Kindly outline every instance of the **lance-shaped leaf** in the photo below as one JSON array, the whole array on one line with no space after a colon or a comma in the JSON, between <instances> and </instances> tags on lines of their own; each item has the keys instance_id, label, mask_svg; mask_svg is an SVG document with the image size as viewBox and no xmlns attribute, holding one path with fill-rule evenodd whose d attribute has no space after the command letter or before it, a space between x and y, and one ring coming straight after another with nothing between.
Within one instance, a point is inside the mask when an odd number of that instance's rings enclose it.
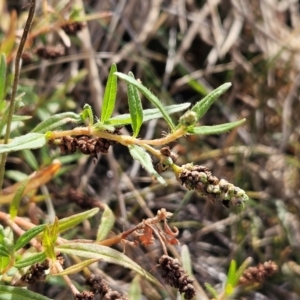
<instances>
[{"instance_id":1,"label":"lance-shaped leaf","mask_svg":"<svg viewBox=\"0 0 300 300\"><path fill-rule=\"evenodd\" d=\"M35 149L43 147L47 142L44 134L38 133L28 133L28 134L18 137L14 138L9 144L1 144L0 147L0 154L14 151L18 151L28 149Z\"/></svg>"},{"instance_id":2,"label":"lance-shaped leaf","mask_svg":"<svg viewBox=\"0 0 300 300\"><path fill-rule=\"evenodd\" d=\"M250 257L248 257L236 271L234 274L233 274L229 272L227 278L227 283L233 284L232 285L232 286L236 287L240 278L244 272L248 267L251 263L252 262L252 258Z\"/></svg>"},{"instance_id":3,"label":"lance-shaped leaf","mask_svg":"<svg viewBox=\"0 0 300 300\"><path fill-rule=\"evenodd\" d=\"M231 85L231 83L225 83L216 89L211 92L200 101L195 104L191 109L192 111L196 112L199 121L202 117L207 111L217 98L221 96L224 92L228 90Z\"/></svg>"},{"instance_id":4,"label":"lance-shaped leaf","mask_svg":"<svg viewBox=\"0 0 300 300\"><path fill-rule=\"evenodd\" d=\"M116 98L117 94L117 75L116 77L115 73L117 70L116 64L112 64L107 81L107 83L105 89L103 101L102 105L101 118L100 117L101 122L104 122L110 118L113 112L115 105Z\"/></svg>"},{"instance_id":5,"label":"lance-shaped leaf","mask_svg":"<svg viewBox=\"0 0 300 300\"><path fill-rule=\"evenodd\" d=\"M47 257L53 260L57 259L56 258L55 249L54 251L54 246L58 236L59 230L58 220L56 217L55 220L53 224L51 225L46 225L45 229L43 233L43 239L42 241L43 247Z\"/></svg>"},{"instance_id":6,"label":"lance-shaped leaf","mask_svg":"<svg viewBox=\"0 0 300 300\"><path fill-rule=\"evenodd\" d=\"M156 278L154 277L146 271L139 265L124 254L118 251L108 247L94 243L78 243L72 242L74 243L68 243L57 246L55 250L65 254L72 255L76 255L80 257L92 259L101 259L106 262L116 264L132 270L136 272L144 277L148 280L156 284L160 285Z\"/></svg>"},{"instance_id":7,"label":"lance-shaped leaf","mask_svg":"<svg viewBox=\"0 0 300 300\"><path fill-rule=\"evenodd\" d=\"M186 245L183 245L181 251L181 257L182 265L183 269L188 273L186 274L192 275L192 262L190 254L189 249Z\"/></svg>"},{"instance_id":8,"label":"lance-shaped leaf","mask_svg":"<svg viewBox=\"0 0 300 300\"><path fill-rule=\"evenodd\" d=\"M85 121L87 118L89 121L89 126L92 126L94 121L94 118L92 108L89 104L85 104L83 108L83 110L80 115L82 120Z\"/></svg>"},{"instance_id":9,"label":"lance-shaped leaf","mask_svg":"<svg viewBox=\"0 0 300 300\"><path fill-rule=\"evenodd\" d=\"M97 241L100 241L106 238L109 232L110 232L114 225L115 219L114 213L112 211L109 207L109 206L105 204L105 208L101 218L101 221L98 229L97 236Z\"/></svg>"},{"instance_id":10,"label":"lance-shaped leaf","mask_svg":"<svg viewBox=\"0 0 300 300\"><path fill-rule=\"evenodd\" d=\"M89 259L81 262L70 267L59 273L52 275L55 276L60 276L67 275L76 274L81 271L86 267L93 263L97 262L97 261L101 260L101 258L97 258L95 259Z\"/></svg>"},{"instance_id":11,"label":"lance-shaped leaf","mask_svg":"<svg viewBox=\"0 0 300 300\"><path fill-rule=\"evenodd\" d=\"M130 285L129 292L129 298L132 300L139 300L143 298L142 296L141 283L141 278L138 274L132 281Z\"/></svg>"},{"instance_id":12,"label":"lance-shaped leaf","mask_svg":"<svg viewBox=\"0 0 300 300\"><path fill-rule=\"evenodd\" d=\"M11 286L0 285L0 290L1 300L51 300L51 299L42 295L28 290L23 288Z\"/></svg>"},{"instance_id":13,"label":"lance-shaped leaf","mask_svg":"<svg viewBox=\"0 0 300 300\"><path fill-rule=\"evenodd\" d=\"M113 117L106 121L107 124L115 125L116 126L120 126L125 125L133 123L132 122L130 115L131 114L124 114ZM149 121L155 119L162 118L163 116L161 112L158 108L153 108L151 109L147 109L143 110L143 122ZM183 103L181 104L177 104L164 107L164 108L168 114L171 114L185 110L190 106L190 103Z\"/></svg>"},{"instance_id":14,"label":"lance-shaped leaf","mask_svg":"<svg viewBox=\"0 0 300 300\"><path fill-rule=\"evenodd\" d=\"M27 256L23 257L14 264L14 267L19 268L24 268L28 266L30 266L34 264L43 262L46 260L47 256L45 252L39 252L41 253L37 253L31 254Z\"/></svg>"},{"instance_id":15,"label":"lance-shaped leaf","mask_svg":"<svg viewBox=\"0 0 300 300\"><path fill-rule=\"evenodd\" d=\"M6 76L6 58L4 53L2 53L0 59L0 108L5 94L5 90Z\"/></svg>"},{"instance_id":16,"label":"lance-shaped leaf","mask_svg":"<svg viewBox=\"0 0 300 300\"><path fill-rule=\"evenodd\" d=\"M145 169L161 183L161 184L166 185L166 183L164 179L160 176L154 168L151 157L145 150L145 149L139 146L135 145L129 145L128 147L131 155L134 159L138 160Z\"/></svg>"},{"instance_id":17,"label":"lance-shaped leaf","mask_svg":"<svg viewBox=\"0 0 300 300\"><path fill-rule=\"evenodd\" d=\"M245 119L243 119L241 120L229 123L220 124L220 125L207 126L191 127L187 129L187 133L192 134L200 135L219 134L225 132L227 132L238 126L242 124L247 120Z\"/></svg>"},{"instance_id":18,"label":"lance-shaped leaf","mask_svg":"<svg viewBox=\"0 0 300 300\"><path fill-rule=\"evenodd\" d=\"M175 130L175 126L172 120L159 99L147 88L138 81L130 76L127 75L122 73L116 72L115 74L120 78L133 85L148 99L151 103L159 109L164 119L165 119L169 126L172 130L173 131Z\"/></svg>"},{"instance_id":19,"label":"lance-shaped leaf","mask_svg":"<svg viewBox=\"0 0 300 300\"><path fill-rule=\"evenodd\" d=\"M69 217L61 219L58 223L59 225L59 231L60 233L69 229L73 228L83 221L93 216L99 212L99 208L94 208L87 211L73 215Z\"/></svg>"},{"instance_id":20,"label":"lance-shaped leaf","mask_svg":"<svg viewBox=\"0 0 300 300\"><path fill-rule=\"evenodd\" d=\"M45 229L46 224L41 224L43 225L39 225L32 228L27 231L17 239L17 240L14 247L15 251L19 250L20 249L26 245L28 243L35 237Z\"/></svg>"},{"instance_id":21,"label":"lance-shaped leaf","mask_svg":"<svg viewBox=\"0 0 300 300\"><path fill-rule=\"evenodd\" d=\"M212 296L216 299L219 297L218 291L208 283L205 283L205 285L206 289L210 292Z\"/></svg>"},{"instance_id":22,"label":"lance-shaped leaf","mask_svg":"<svg viewBox=\"0 0 300 300\"><path fill-rule=\"evenodd\" d=\"M143 110L141 101L138 90L135 86L129 83L127 83L127 88L128 100L129 108L131 119L131 123L133 131L133 136L135 137L139 134L140 128L143 122ZM134 78L133 72L129 72L129 76L133 78Z\"/></svg>"},{"instance_id":23,"label":"lance-shaped leaf","mask_svg":"<svg viewBox=\"0 0 300 300\"><path fill-rule=\"evenodd\" d=\"M74 123L76 124L81 122L82 120L80 115L73 112L67 112L63 113L60 113L53 116L42 122L35 127L31 132L40 133L45 133L48 131L52 131L58 128L60 128L64 125L70 123Z\"/></svg>"},{"instance_id":24,"label":"lance-shaped leaf","mask_svg":"<svg viewBox=\"0 0 300 300\"><path fill-rule=\"evenodd\" d=\"M9 257L10 255L9 251L8 250L5 246L5 245L0 244L0 258L1 256L5 257Z\"/></svg>"},{"instance_id":25,"label":"lance-shaped leaf","mask_svg":"<svg viewBox=\"0 0 300 300\"><path fill-rule=\"evenodd\" d=\"M9 211L11 219L13 220L16 216L18 212L19 206L23 195L27 184L28 184L29 179L27 179L20 183L20 185L16 191L16 192L10 205L10 207Z\"/></svg>"}]
</instances>

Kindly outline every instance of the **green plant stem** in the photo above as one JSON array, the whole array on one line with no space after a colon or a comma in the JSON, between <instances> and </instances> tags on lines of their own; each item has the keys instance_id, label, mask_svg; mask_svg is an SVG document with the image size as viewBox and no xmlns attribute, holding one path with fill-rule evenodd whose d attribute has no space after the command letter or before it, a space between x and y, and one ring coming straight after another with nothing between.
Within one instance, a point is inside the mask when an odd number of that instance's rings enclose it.
<instances>
[{"instance_id":1,"label":"green plant stem","mask_svg":"<svg viewBox=\"0 0 300 300\"><path fill-rule=\"evenodd\" d=\"M12 93L7 122L6 133L5 132L4 144L7 144L10 136L10 133L12 118L15 111L15 102L20 72L20 64L21 58L23 51L32 22L34 15L35 10L36 2L35 0L30 0L29 4L30 7L27 19L21 39L20 44L18 48L16 56L15 65L14 79L12 87ZM0 191L2 188L4 176L5 166L7 155L5 152L2 156L0 168Z\"/></svg>"}]
</instances>

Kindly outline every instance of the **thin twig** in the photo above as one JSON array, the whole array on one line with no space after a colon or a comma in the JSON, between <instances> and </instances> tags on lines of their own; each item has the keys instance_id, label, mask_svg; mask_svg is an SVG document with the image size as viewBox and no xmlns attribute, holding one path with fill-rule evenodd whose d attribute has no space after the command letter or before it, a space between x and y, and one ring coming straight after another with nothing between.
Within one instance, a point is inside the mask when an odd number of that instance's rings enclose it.
<instances>
[{"instance_id":1,"label":"thin twig","mask_svg":"<svg viewBox=\"0 0 300 300\"><path fill-rule=\"evenodd\" d=\"M10 136L11 124L13 115L15 111L16 99L16 95L17 91L20 72L20 63L24 47L31 27L34 14L35 10L36 2L35 0L30 0L29 5L30 7L27 20L24 29L21 39L20 44L17 51L15 63L14 81L13 82L11 99L7 121L6 133L5 134L4 144L7 144ZM4 177L5 165L7 157L7 153L4 153L2 156L0 168L0 190L2 187Z\"/></svg>"}]
</instances>

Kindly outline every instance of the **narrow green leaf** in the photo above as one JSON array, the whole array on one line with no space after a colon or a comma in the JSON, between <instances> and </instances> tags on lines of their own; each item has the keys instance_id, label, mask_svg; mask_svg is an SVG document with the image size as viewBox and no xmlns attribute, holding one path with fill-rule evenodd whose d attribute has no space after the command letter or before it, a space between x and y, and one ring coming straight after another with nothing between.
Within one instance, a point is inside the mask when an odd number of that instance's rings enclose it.
<instances>
[{"instance_id":1,"label":"narrow green leaf","mask_svg":"<svg viewBox=\"0 0 300 300\"><path fill-rule=\"evenodd\" d=\"M148 280L160 286L160 284L155 277L150 274L146 271L139 265L124 254L118 251L108 247L94 243L78 243L73 242L56 246L55 250L65 254L72 255L76 255L80 257L88 258L101 259L106 262L111 263L117 264L130 269L136 272L144 277Z\"/></svg>"},{"instance_id":2,"label":"narrow green leaf","mask_svg":"<svg viewBox=\"0 0 300 300\"><path fill-rule=\"evenodd\" d=\"M9 171L5 171L5 177L12 180L16 182L20 182L26 180L28 178L28 174L24 173L20 171L14 170L7 170Z\"/></svg>"},{"instance_id":3,"label":"narrow green leaf","mask_svg":"<svg viewBox=\"0 0 300 300\"><path fill-rule=\"evenodd\" d=\"M45 229L46 224L42 224L34 227L25 232L23 235L18 238L16 242L14 247L15 251L19 250L20 249L26 245L28 243L35 237Z\"/></svg>"},{"instance_id":4,"label":"narrow green leaf","mask_svg":"<svg viewBox=\"0 0 300 300\"><path fill-rule=\"evenodd\" d=\"M47 131L51 131L61 127L66 124L69 123L74 123L76 124L82 122L81 116L80 115L73 112L63 112L65 113L60 113L53 116L42 122L35 127L31 132L40 133L46 133Z\"/></svg>"},{"instance_id":5,"label":"narrow green leaf","mask_svg":"<svg viewBox=\"0 0 300 300\"><path fill-rule=\"evenodd\" d=\"M83 108L83 110L80 115L82 120L85 121L87 118L89 121L89 126L92 126L94 122L94 118L92 108L89 104L85 104Z\"/></svg>"},{"instance_id":6,"label":"narrow green leaf","mask_svg":"<svg viewBox=\"0 0 300 300\"><path fill-rule=\"evenodd\" d=\"M191 258L190 254L189 249L186 245L183 245L181 248L181 257L182 265L183 269L187 272L188 275L192 275L192 265Z\"/></svg>"},{"instance_id":7,"label":"narrow green leaf","mask_svg":"<svg viewBox=\"0 0 300 300\"><path fill-rule=\"evenodd\" d=\"M164 179L160 176L154 168L153 165L151 157L145 150L145 149L139 146L135 145L129 145L128 147L131 155L134 159L139 161L144 168L161 183L161 184L166 185L166 183Z\"/></svg>"},{"instance_id":8,"label":"narrow green leaf","mask_svg":"<svg viewBox=\"0 0 300 300\"><path fill-rule=\"evenodd\" d=\"M1 144L0 147L0 154L14 151L18 151L28 149L34 149L43 147L47 142L44 134L38 133L29 133L22 136L14 138L12 142L8 144Z\"/></svg>"},{"instance_id":9,"label":"narrow green leaf","mask_svg":"<svg viewBox=\"0 0 300 300\"><path fill-rule=\"evenodd\" d=\"M9 213L12 220L15 218L18 212L19 206L24 192L27 184L28 184L29 179L27 179L23 181L18 188L15 193L12 201L10 205Z\"/></svg>"},{"instance_id":10,"label":"narrow green leaf","mask_svg":"<svg viewBox=\"0 0 300 300\"><path fill-rule=\"evenodd\" d=\"M176 129L174 124L172 120L159 99L147 88L138 81L130 76L127 75L122 73L116 72L115 74L120 78L129 83L135 86L151 103L159 109L163 117L166 121L173 132Z\"/></svg>"},{"instance_id":11,"label":"narrow green leaf","mask_svg":"<svg viewBox=\"0 0 300 300\"><path fill-rule=\"evenodd\" d=\"M252 258L250 257L248 257L242 264L235 273L234 278L232 281L233 286L235 287L237 284L244 271L246 270L251 263L252 262Z\"/></svg>"},{"instance_id":12,"label":"narrow green leaf","mask_svg":"<svg viewBox=\"0 0 300 300\"><path fill-rule=\"evenodd\" d=\"M142 295L141 285L140 281L140 276L138 275L136 276L135 276L130 285L129 292L129 299L134 300L139 300L143 298Z\"/></svg>"},{"instance_id":13,"label":"narrow green leaf","mask_svg":"<svg viewBox=\"0 0 300 300\"><path fill-rule=\"evenodd\" d=\"M25 150L23 150L22 153L24 157L26 162L32 169L37 170L39 169L39 164L37 160L37 158L33 153L31 150L27 149Z\"/></svg>"},{"instance_id":14,"label":"narrow green leaf","mask_svg":"<svg viewBox=\"0 0 300 300\"><path fill-rule=\"evenodd\" d=\"M1 300L51 300L51 299L47 297L42 295L28 290L24 288L17 287L11 286L0 285L0 290Z\"/></svg>"},{"instance_id":15,"label":"narrow green leaf","mask_svg":"<svg viewBox=\"0 0 300 300\"><path fill-rule=\"evenodd\" d=\"M102 107L101 116L100 121L104 122L110 118L113 112L115 105L116 98L117 94L117 77L115 74L116 70L117 72L117 68L116 64L112 64L107 81L106 87L105 89Z\"/></svg>"},{"instance_id":16,"label":"narrow green leaf","mask_svg":"<svg viewBox=\"0 0 300 300\"><path fill-rule=\"evenodd\" d=\"M105 208L101 218L101 222L100 223L97 234L97 241L100 241L106 238L108 234L111 230L113 227L115 222L115 218L114 214L107 204L105 204Z\"/></svg>"},{"instance_id":17,"label":"narrow green leaf","mask_svg":"<svg viewBox=\"0 0 300 300\"><path fill-rule=\"evenodd\" d=\"M14 264L14 267L19 268L17 269L28 267L26 266L30 266L34 264L43 262L46 260L47 256L45 252L38 252L40 253L36 253L23 257Z\"/></svg>"},{"instance_id":18,"label":"narrow green leaf","mask_svg":"<svg viewBox=\"0 0 300 300\"><path fill-rule=\"evenodd\" d=\"M3 227L0 223L0 244L3 244L5 235L5 232Z\"/></svg>"},{"instance_id":19,"label":"narrow green leaf","mask_svg":"<svg viewBox=\"0 0 300 300\"><path fill-rule=\"evenodd\" d=\"M11 260L11 259L10 255L9 257L4 256L0 256L0 275L2 274L5 269L6 269L9 264ZM0 294L1 296L1 292ZM2 299L1 297L0 299Z\"/></svg>"},{"instance_id":20,"label":"narrow green leaf","mask_svg":"<svg viewBox=\"0 0 300 300\"><path fill-rule=\"evenodd\" d=\"M94 208L87 211L73 215L69 217L65 218L59 220L59 231L60 233L67 230L72 228L76 226L83 221L93 216L99 212L99 208Z\"/></svg>"},{"instance_id":21,"label":"narrow green leaf","mask_svg":"<svg viewBox=\"0 0 300 300\"><path fill-rule=\"evenodd\" d=\"M218 299L218 293L216 289L211 285L208 283L206 283L204 284L206 288L211 294L215 299Z\"/></svg>"},{"instance_id":22,"label":"narrow green leaf","mask_svg":"<svg viewBox=\"0 0 300 300\"><path fill-rule=\"evenodd\" d=\"M25 116L17 115L13 115L12 120L14 122L20 121L24 121L32 118L32 116Z\"/></svg>"},{"instance_id":23,"label":"narrow green leaf","mask_svg":"<svg viewBox=\"0 0 300 300\"><path fill-rule=\"evenodd\" d=\"M11 256L10 255L9 251L7 249L4 245L0 244L0 256L7 257Z\"/></svg>"},{"instance_id":24,"label":"narrow green leaf","mask_svg":"<svg viewBox=\"0 0 300 300\"><path fill-rule=\"evenodd\" d=\"M187 133L191 134L202 135L218 134L222 133L227 132L242 124L247 120L245 118L238 121L232 122L230 123L226 123L218 125L206 126L191 127L187 129Z\"/></svg>"},{"instance_id":25,"label":"narrow green leaf","mask_svg":"<svg viewBox=\"0 0 300 300\"><path fill-rule=\"evenodd\" d=\"M233 286L236 270L236 262L235 260L231 260L231 261L227 277L226 285L229 284Z\"/></svg>"},{"instance_id":26,"label":"narrow green leaf","mask_svg":"<svg viewBox=\"0 0 300 300\"><path fill-rule=\"evenodd\" d=\"M1 105L3 100L4 100L5 93L6 75L6 58L4 53L1 53L0 62L0 105Z\"/></svg>"},{"instance_id":27,"label":"narrow green leaf","mask_svg":"<svg viewBox=\"0 0 300 300\"><path fill-rule=\"evenodd\" d=\"M93 263L97 262L102 259L99 258L90 259L83 261L68 268L61 272L54 275L52 276L59 276L75 274L81 271L86 267Z\"/></svg>"},{"instance_id":28,"label":"narrow green leaf","mask_svg":"<svg viewBox=\"0 0 300 300\"><path fill-rule=\"evenodd\" d=\"M202 118L202 117L207 111L217 98L219 98L222 94L228 90L231 85L231 83L225 83L216 89L211 92L201 100L196 103L191 109L193 111L197 113L198 119L198 120Z\"/></svg>"},{"instance_id":29,"label":"narrow green leaf","mask_svg":"<svg viewBox=\"0 0 300 300\"><path fill-rule=\"evenodd\" d=\"M131 114L124 114L113 117L106 121L106 123L111 124L116 126L120 126L125 125L133 123L132 122L130 115ZM147 109L143 110L143 122L149 121L153 119L156 119L164 117L158 108L154 108L152 109ZM190 106L190 103L184 103L180 104L177 104L164 107L164 108L168 114L171 114L182 111L186 109Z\"/></svg>"},{"instance_id":30,"label":"narrow green leaf","mask_svg":"<svg viewBox=\"0 0 300 300\"><path fill-rule=\"evenodd\" d=\"M55 243L57 239L59 230L58 219L56 218L53 224L46 225L45 230L44 228L42 243L46 256L51 259L54 260L56 259L56 256L54 248Z\"/></svg>"},{"instance_id":31,"label":"narrow green leaf","mask_svg":"<svg viewBox=\"0 0 300 300\"><path fill-rule=\"evenodd\" d=\"M135 86L129 83L127 83L127 90L128 98L129 110L131 118L131 123L133 131L133 136L135 137L139 134L140 128L143 122L143 110L141 101L138 90ZM129 76L133 78L134 78L133 72L129 72Z\"/></svg>"}]
</instances>

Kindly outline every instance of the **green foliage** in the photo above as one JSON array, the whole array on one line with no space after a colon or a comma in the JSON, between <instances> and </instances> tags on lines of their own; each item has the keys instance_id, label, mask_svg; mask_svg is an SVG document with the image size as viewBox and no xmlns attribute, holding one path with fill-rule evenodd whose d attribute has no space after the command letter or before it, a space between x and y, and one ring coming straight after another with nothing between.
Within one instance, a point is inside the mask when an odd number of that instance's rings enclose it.
<instances>
[{"instance_id":1,"label":"green foliage","mask_svg":"<svg viewBox=\"0 0 300 300\"><path fill-rule=\"evenodd\" d=\"M17 260L13 267L15 267L19 269L25 268L29 266L31 266L35 264L44 262L47 258L47 254L43 251L43 252L34 253L29 255L23 255L23 257L21 259Z\"/></svg>"},{"instance_id":2,"label":"green foliage","mask_svg":"<svg viewBox=\"0 0 300 300\"><path fill-rule=\"evenodd\" d=\"M15 251L19 250L20 249L26 245L28 243L35 237L40 233L43 232L46 226L47 225L43 224L34 227L28 230L22 235L18 238L14 246Z\"/></svg>"},{"instance_id":3,"label":"green foliage","mask_svg":"<svg viewBox=\"0 0 300 300\"><path fill-rule=\"evenodd\" d=\"M138 90L135 86L129 83L127 83L127 90L128 98L129 108L131 119L131 123L133 131L133 136L136 137L139 133L141 126L143 122L143 110L141 100L139 95ZM132 74L130 71L129 76L133 77L134 78L133 72Z\"/></svg>"},{"instance_id":4,"label":"green foliage","mask_svg":"<svg viewBox=\"0 0 300 300\"><path fill-rule=\"evenodd\" d=\"M0 133L3 134L5 127L10 119L15 124L29 120L35 124L24 134L12 126L13 133L7 143L0 144L0 153L2 157L1 170L4 175L6 153L21 151L26 163L37 172L25 179L26 173L13 171L7 174L18 183L10 188L9 196L4 203L10 203L8 219L18 230L19 237L15 239L12 231L8 226L5 230L0 225L0 273L4 275L17 269L22 275L37 264L42 264L46 261L51 264L50 276L66 276L84 271L91 265L101 260L132 270L137 274L130 287L130 299L138 299L142 298L141 283L143 278L159 286L158 280L125 254L109 247L126 239L128 235L136 230L143 233L142 239L146 246L152 243L154 223L164 221L164 229L167 235L163 236L161 227L155 233L160 235L160 241L166 250L164 243L177 244L176 235L166 224L170 214L163 210L147 224L145 220L131 232L130 230L112 238L106 239L114 226L116 218L110 207L101 203L102 214L95 241L64 239L58 236L68 230L76 229L79 224L96 215L100 211L98 207L60 219L56 218L52 224L33 225L28 227L26 222L24 227L29 229L23 233L17 218L22 197L26 194L35 195L35 190L54 177L58 167L42 169L32 150L41 148L41 154L46 144L60 147L61 151L71 155L64 161L73 161L79 158L72 153L78 150L95 158L100 153L108 153L102 146L115 142L127 147L132 158L140 163L142 167L162 185L166 185L164 178L160 175L161 171L153 163L153 157L158 161L163 171L171 166L177 178L181 167L177 166L173 157L158 149L187 135L195 135L216 134L228 131L242 124L245 120L211 126L197 126L199 121L213 103L230 87L229 83L221 86L196 103L190 110L183 112L190 107L190 103L164 106L163 102L129 72L128 75L118 72L115 63L111 66L106 86L99 120L89 104L85 104L81 112L66 111L57 113L57 103L64 97L70 86L85 77L85 71L70 79L51 95L48 104L37 107L34 116L17 115L18 109L31 98L22 94L14 99L13 114L11 114L11 104L5 101L7 69L5 55L0 56ZM143 123L160 118L164 119L168 126L169 133L151 141L137 138L140 134ZM0 285L0 299L28 299L44 300L48 298L33 292L15 287ZM127 90L129 113L112 117L116 106L118 78L126 82ZM243 266L237 270L234 260L230 267L224 293L231 296L245 267ZM55 269L58 252L74 259L75 263L63 270ZM192 264L188 248L182 247L182 263L188 274L192 276ZM152 104L155 108L143 109L140 93ZM119 129L125 125L131 125L133 135L124 135ZM207 285L207 289L217 298L218 294L211 285ZM176 123L170 116L175 113L181 113ZM73 10L71 17L77 19L78 10ZM236 197L244 191L235 189ZM49 159L48 153L44 152L44 160ZM40 121L36 121L37 115ZM3 193L3 197L8 195Z\"/></svg>"},{"instance_id":5,"label":"green foliage","mask_svg":"<svg viewBox=\"0 0 300 300\"><path fill-rule=\"evenodd\" d=\"M117 77L115 74L116 70L117 72L117 68L115 64L114 63L111 67L110 72L108 77L104 95L102 106L101 116L100 121L104 123L104 122L110 118L113 112L115 105L116 98L117 94Z\"/></svg>"},{"instance_id":6,"label":"green foliage","mask_svg":"<svg viewBox=\"0 0 300 300\"><path fill-rule=\"evenodd\" d=\"M106 238L109 233L112 229L114 225L115 221L115 217L112 211L109 207L106 204L102 215L100 224L98 230L97 234L96 241L100 241Z\"/></svg>"},{"instance_id":7,"label":"green foliage","mask_svg":"<svg viewBox=\"0 0 300 300\"><path fill-rule=\"evenodd\" d=\"M172 131L176 130L175 129L175 126L172 120L159 99L153 94L142 84L131 76L116 72L115 74L120 78L126 81L127 83L131 84L137 88L152 104L158 108Z\"/></svg>"},{"instance_id":8,"label":"green foliage","mask_svg":"<svg viewBox=\"0 0 300 300\"><path fill-rule=\"evenodd\" d=\"M200 101L195 104L191 109L192 111L196 112L199 121L208 110L213 103L224 93L231 87L231 83L225 83L216 89L211 92Z\"/></svg>"},{"instance_id":9,"label":"green foliage","mask_svg":"<svg viewBox=\"0 0 300 300\"><path fill-rule=\"evenodd\" d=\"M10 205L10 211L9 209L10 216L12 220L17 216L18 211L21 200L22 197L25 190L25 188L28 183L28 179L27 179L22 182L16 191L12 201Z\"/></svg>"},{"instance_id":10,"label":"green foliage","mask_svg":"<svg viewBox=\"0 0 300 300\"><path fill-rule=\"evenodd\" d=\"M153 176L162 184L166 185L166 183L164 179L160 176L154 168L153 165L151 157L146 151L145 149L139 146L135 145L131 145L129 146L128 146L131 156L136 160L140 162L143 167Z\"/></svg>"},{"instance_id":11,"label":"green foliage","mask_svg":"<svg viewBox=\"0 0 300 300\"><path fill-rule=\"evenodd\" d=\"M49 298L34 292L28 290L23 288L10 286L5 286L0 284L0 290L1 300L52 300Z\"/></svg>"},{"instance_id":12,"label":"green foliage","mask_svg":"<svg viewBox=\"0 0 300 300\"><path fill-rule=\"evenodd\" d=\"M140 266L129 258L129 257L124 254L109 247L104 246L93 243L75 243L70 242L56 247L55 250L65 254L71 255L75 255L83 258L94 259L100 259L105 261L109 263L113 263L132 270L144 277L148 280L160 286L160 284L154 276L147 272Z\"/></svg>"},{"instance_id":13,"label":"green foliage","mask_svg":"<svg viewBox=\"0 0 300 300\"><path fill-rule=\"evenodd\" d=\"M46 139L44 134L38 133L28 133L28 134L14 138L12 142L8 144L4 144L0 145L0 154L14 151L18 151L28 149L35 149L43 147L46 143Z\"/></svg>"},{"instance_id":14,"label":"green foliage","mask_svg":"<svg viewBox=\"0 0 300 300\"><path fill-rule=\"evenodd\" d=\"M4 97L5 95L6 75L6 58L4 53L1 53L0 60L0 111L2 111Z\"/></svg>"}]
</instances>

